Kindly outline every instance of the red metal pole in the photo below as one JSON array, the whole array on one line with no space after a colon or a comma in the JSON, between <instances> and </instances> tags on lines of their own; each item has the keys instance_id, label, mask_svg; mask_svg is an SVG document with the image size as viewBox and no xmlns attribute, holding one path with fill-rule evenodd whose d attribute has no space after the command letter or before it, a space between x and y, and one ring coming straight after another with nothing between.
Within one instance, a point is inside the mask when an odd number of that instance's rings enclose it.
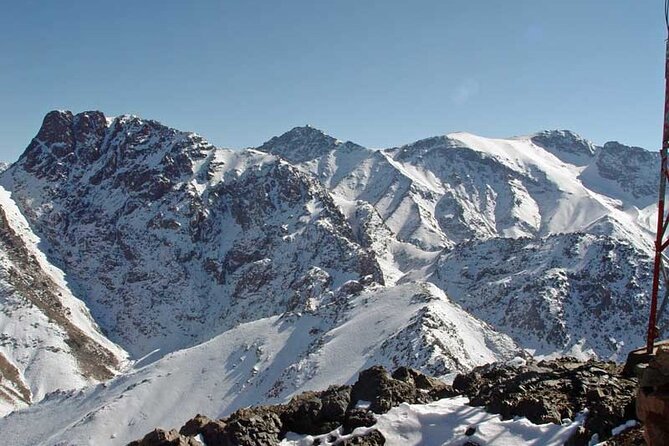
<instances>
[{"instance_id":1,"label":"red metal pole","mask_svg":"<svg viewBox=\"0 0 669 446\"><path fill-rule=\"evenodd\" d=\"M662 252L665 248L663 241L666 228L666 221L664 213L667 176L667 153L669 146L669 39L666 44L665 63L665 97L663 139L660 152L661 158L660 185L658 207L657 234L655 244L655 254L651 300L651 304L647 337L647 353L652 354L654 346L654 340L658 336L656 324L657 314L657 307L659 288L660 270L662 266Z\"/></svg>"}]
</instances>

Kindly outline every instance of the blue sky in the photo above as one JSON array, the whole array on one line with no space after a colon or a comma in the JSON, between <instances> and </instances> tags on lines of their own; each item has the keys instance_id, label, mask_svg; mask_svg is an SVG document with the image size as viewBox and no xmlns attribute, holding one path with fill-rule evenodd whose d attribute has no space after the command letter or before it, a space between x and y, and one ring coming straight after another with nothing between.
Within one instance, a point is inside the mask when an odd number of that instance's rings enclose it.
<instances>
[{"instance_id":1,"label":"blue sky","mask_svg":"<svg viewBox=\"0 0 669 446\"><path fill-rule=\"evenodd\" d=\"M614 140L655 150L660 146L664 87L664 25L660 0L520 0L498 1L483 0L385 1L370 0L230 1L60 1L0 0L0 159L14 161L37 131L44 114L51 109L100 110L111 116L130 112L180 129L196 131L218 146L237 148L256 145L295 126L309 124L339 138L374 147L389 147L434 135L460 131L499 137L531 133L546 128L569 128L598 143Z\"/></svg>"}]
</instances>

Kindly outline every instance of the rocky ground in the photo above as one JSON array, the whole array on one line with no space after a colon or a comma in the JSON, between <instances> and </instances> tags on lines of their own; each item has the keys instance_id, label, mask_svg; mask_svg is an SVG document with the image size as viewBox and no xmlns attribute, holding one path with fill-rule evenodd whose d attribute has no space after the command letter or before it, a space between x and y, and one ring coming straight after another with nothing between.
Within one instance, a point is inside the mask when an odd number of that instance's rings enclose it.
<instances>
[{"instance_id":1,"label":"rocky ground","mask_svg":"<svg viewBox=\"0 0 669 446\"><path fill-rule=\"evenodd\" d=\"M457 376L451 386L411 369L400 367L391 374L382 367L376 366L361 372L354 386L333 386L322 392L303 392L284 405L251 407L239 410L224 419L214 420L200 414L190 420L178 431L157 429L129 446L198 445L197 435L209 446L246 445L278 445L288 432L316 435L326 434L341 426L346 434L359 427L367 427L360 436L348 436L340 445L381 445L386 443L382 433L374 429L375 415L385 413L401 403L421 404L459 395L468 396L471 406L483 406L488 412L500 414L501 418L525 417L535 424L560 423L566 419L574 419L580 412L587 411L587 419L567 444L574 445L586 445L593 439L612 441L608 444L623 445L640 444L641 431L639 427L627 430L612 439L612 430L635 418L635 404L636 380L622 377L620 367L613 363L592 361L582 362L567 358L537 362L516 361L504 364L495 364L479 367L468 373Z\"/></svg>"}]
</instances>

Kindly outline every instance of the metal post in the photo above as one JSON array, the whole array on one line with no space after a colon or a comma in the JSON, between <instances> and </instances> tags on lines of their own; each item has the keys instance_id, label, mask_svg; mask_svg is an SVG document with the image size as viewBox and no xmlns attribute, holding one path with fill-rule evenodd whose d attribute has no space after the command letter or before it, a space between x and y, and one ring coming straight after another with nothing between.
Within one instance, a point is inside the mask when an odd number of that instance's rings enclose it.
<instances>
[{"instance_id":1,"label":"metal post","mask_svg":"<svg viewBox=\"0 0 669 446\"><path fill-rule=\"evenodd\" d=\"M664 241L664 236L669 222L668 218L669 216L665 216L665 198L667 178L667 154L669 147L669 39L666 44L665 63L665 97L664 116L663 139L660 154L661 159L660 178L660 185L658 207L657 234L655 244L655 255L650 313L647 337L647 353L652 354L654 347L654 340L658 336L657 321L657 309L660 277L660 273L663 266L662 252L667 248L669 242Z\"/></svg>"}]
</instances>

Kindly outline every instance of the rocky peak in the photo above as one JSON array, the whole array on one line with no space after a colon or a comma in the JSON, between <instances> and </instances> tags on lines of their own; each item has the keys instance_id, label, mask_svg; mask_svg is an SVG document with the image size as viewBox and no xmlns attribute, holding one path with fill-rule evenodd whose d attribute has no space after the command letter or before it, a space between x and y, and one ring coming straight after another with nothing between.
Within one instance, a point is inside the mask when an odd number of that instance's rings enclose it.
<instances>
[{"instance_id":1,"label":"rocky peak","mask_svg":"<svg viewBox=\"0 0 669 446\"><path fill-rule=\"evenodd\" d=\"M604 178L618 183L622 189L636 198L647 197L655 199L659 185L659 173L660 161L659 152L651 152L639 147L627 146L618 142L606 142L598 153L595 162L599 175Z\"/></svg>"},{"instance_id":2,"label":"rocky peak","mask_svg":"<svg viewBox=\"0 0 669 446\"><path fill-rule=\"evenodd\" d=\"M206 158L215 148L198 135L169 128L156 121L142 119L136 116L124 115L109 120L101 111L87 111L74 115L69 111L52 111L46 115L41 128L17 163L10 168L10 173L25 171L42 181L49 182L51 188L73 191L110 181L113 188L122 188L143 194L148 191L148 197L154 199L160 197L168 189L193 175L196 161Z\"/></svg>"},{"instance_id":3,"label":"rocky peak","mask_svg":"<svg viewBox=\"0 0 669 446\"><path fill-rule=\"evenodd\" d=\"M577 165L585 165L592 159L596 151L594 144L575 133L569 130L546 130L536 134L531 137L532 142L548 151L563 161L569 163Z\"/></svg>"},{"instance_id":4,"label":"rocky peak","mask_svg":"<svg viewBox=\"0 0 669 446\"><path fill-rule=\"evenodd\" d=\"M67 144L71 143L72 135L72 128L73 114L69 111L54 110L46 114L41 127L36 137L45 144L55 144L60 143Z\"/></svg>"},{"instance_id":5,"label":"rocky peak","mask_svg":"<svg viewBox=\"0 0 669 446\"><path fill-rule=\"evenodd\" d=\"M447 136L436 136L421 140L395 148L387 149L386 152L399 161L407 161L419 159L427 154L436 150L441 150L465 147L463 143Z\"/></svg>"},{"instance_id":6,"label":"rocky peak","mask_svg":"<svg viewBox=\"0 0 669 446\"><path fill-rule=\"evenodd\" d=\"M605 143L602 149L602 155L609 156L614 156L624 158L628 160L629 164L637 164L646 162L653 162L658 159L658 152L652 152L640 147L630 146L614 141L610 141Z\"/></svg>"},{"instance_id":7,"label":"rocky peak","mask_svg":"<svg viewBox=\"0 0 669 446\"><path fill-rule=\"evenodd\" d=\"M280 136L272 138L257 149L261 151L277 155L293 163L300 163L312 160L320 157L335 149L346 148L353 149L362 147L354 143L350 142L343 143L320 130L307 125L302 127L296 127Z\"/></svg>"}]
</instances>

